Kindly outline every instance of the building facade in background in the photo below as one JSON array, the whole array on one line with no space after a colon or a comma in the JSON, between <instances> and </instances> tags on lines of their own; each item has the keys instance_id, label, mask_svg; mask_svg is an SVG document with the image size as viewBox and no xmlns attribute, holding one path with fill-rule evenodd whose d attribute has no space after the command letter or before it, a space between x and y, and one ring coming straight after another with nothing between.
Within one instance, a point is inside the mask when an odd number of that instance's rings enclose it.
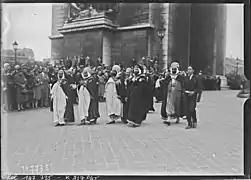
<instances>
[{"instance_id":1,"label":"building facade in background","mask_svg":"<svg viewBox=\"0 0 251 180\"><path fill-rule=\"evenodd\" d=\"M33 50L29 48L25 48L21 49L18 49L16 53L17 63L21 64L25 64L30 62L34 62L35 60L35 58ZM7 50L2 49L1 52L1 60L4 64L6 62L11 63L15 63L15 54L14 50L10 49L5 49Z\"/></svg>"},{"instance_id":2,"label":"building facade in background","mask_svg":"<svg viewBox=\"0 0 251 180\"><path fill-rule=\"evenodd\" d=\"M116 62L128 65L134 57L139 62L143 56L156 57L162 68L166 68L172 61L179 61L181 69L186 69L188 65L192 65L197 71L202 70L211 74L224 75L224 64L226 44L226 5L222 4L212 4L208 5L198 4L154 3L101 3L97 4L93 3L92 6L98 13L92 16L76 18L67 22L71 9L69 4L53 4L52 9L52 33L50 37L52 43L51 60L59 60L63 58L75 56L89 56L95 65L97 57L102 57L104 64L109 65ZM161 43L157 33L157 29L162 26L166 27L165 35ZM86 8L82 12L83 15L87 11L91 4L83 3ZM108 11L104 11L105 6L109 7ZM101 6L104 10L100 12Z\"/></svg>"}]
</instances>

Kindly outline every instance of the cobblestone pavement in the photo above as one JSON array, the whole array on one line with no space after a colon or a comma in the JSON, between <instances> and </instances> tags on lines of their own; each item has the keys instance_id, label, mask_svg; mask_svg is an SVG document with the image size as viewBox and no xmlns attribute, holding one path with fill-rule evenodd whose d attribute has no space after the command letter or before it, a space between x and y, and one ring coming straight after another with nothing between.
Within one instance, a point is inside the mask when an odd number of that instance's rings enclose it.
<instances>
[{"instance_id":1,"label":"cobblestone pavement","mask_svg":"<svg viewBox=\"0 0 251 180\"><path fill-rule=\"evenodd\" d=\"M242 116L244 100L236 98L237 91L223 91L219 92L211 91L203 93L202 102L198 104L197 111L199 123L197 129L184 130L187 121L181 120L181 124L173 124L169 127L161 123L160 115L160 104L155 104L156 112L148 114L147 120L138 128L129 128L121 123L110 125L105 125L107 118L105 114L105 103L100 103L100 111L102 118L99 120L97 125L87 126L76 126L77 123L62 127L54 127L52 120L52 113L47 109L42 109L19 112L5 113L2 118L2 166L5 172L37 174L38 173L55 173L59 174L66 173L120 174L190 174L243 174L243 120Z\"/></svg>"}]
</instances>

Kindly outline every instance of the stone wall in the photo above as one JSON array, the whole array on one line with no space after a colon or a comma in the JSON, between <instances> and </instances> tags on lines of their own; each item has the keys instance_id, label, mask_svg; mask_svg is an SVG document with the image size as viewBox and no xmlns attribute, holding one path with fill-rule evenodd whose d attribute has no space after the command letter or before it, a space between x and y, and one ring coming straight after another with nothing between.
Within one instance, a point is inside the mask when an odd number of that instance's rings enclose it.
<instances>
[{"instance_id":1,"label":"stone wall","mask_svg":"<svg viewBox=\"0 0 251 180\"><path fill-rule=\"evenodd\" d=\"M190 26L190 4L184 4L186 3L182 4L170 4L171 14L170 21L169 26L170 24L169 34L168 34L170 38L169 44L170 42L169 49L169 55L170 61L168 62L175 61L179 62L181 70L182 69L186 69L188 65L189 55L189 50L190 52L189 46L190 46L189 42Z\"/></svg>"},{"instance_id":2,"label":"stone wall","mask_svg":"<svg viewBox=\"0 0 251 180\"><path fill-rule=\"evenodd\" d=\"M116 33L113 39L112 52L112 62L116 61L117 62L125 62L122 64L126 65L130 65L129 64L134 57L138 63L138 61L140 61L143 56L147 56L147 52L148 48L147 44L148 40L147 35L147 30L141 30L137 29L139 30L128 30L117 32Z\"/></svg>"},{"instance_id":3,"label":"stone wall","mask_svg":"<svg viewBox=\"0 0 251 180\"><path fill-rule=\"evenodd\" d=\"M224 4L217 4L217 19L216 36L217 49L216 56L216 74L219 75L224 75L224 61L226 53L226 49L225 51L226 45L226 8Z\"/></svg>"},{"instance_id":4,"label":"stone wall","mask_svg":"<svg viewBox=\"0 0 251 180\"><path fill-rule=\"evenodd\" d=\"M62 57L64 46L64 42L63 38L59 38L61 39L52 39L51 42L51 56L52 60L60 60L63 56Z\"/></svg>"},{"instance_id":5,"label":"stone wall","mask_svg":"<svg viewBox=\"0 0 251 180\"><path fill-rule=\"evenodd\" d=\"M120 3L119 14L118 12L117 18L117 22L119 26L123 27L128 26L145 23L149 23L149 3Z\"/></svg>"},{"instance_id":6,"label":"stone wall","mask_svg":"<svg viewBox=\"0 0 251 180\"><path fill-rule=\"evenodd\" d=\"M57 29L62 27L67 17L67 7L65 3L60 3L56 4L53 4L52 7L52 28L51 35L52 37L55 36L61 35L58 31ZM59 39L52 39L51 42L51 58L54 60L58 60L62 58L63 56L63 51L64 43L63 38Z\"/></svg>"},{"instance_id":7,"label":"stone wall","mask_svg":"<svg viewBox=\"0 0 251 180\"><path fill-rule=\"evenodd\" d=\"M102 35L103 35L101 30L91 30L93 31L89 31L70 33L64 35L64 49L63 54L64 57L68 56L70 57L83 55L84 57L89 56L93 64L96 64L97 58L101 56L102 56Z\"/></svg>"},{"instance_id":8,"label":"stone wall","mask_svg":"<svg viewBox=\"0 0 251 180\"><path fill-rule=\"evenodd\" d=\"M53 4L52 7L52 31L51 35L53 36L56 35L60 35L60 34L57 30L57 29L62 27L65 22L67 18L67 7L66 3L60 3L56 4Z\"/></svg>"},{"instance_id":9,"label":"stone wall","mask_svg":"<svg viewBox=\"0 0 251 180\"><path fill-rule=\"evenodd\" d=\"M161 49L162 49L160 45L161 45L160 40L157 34L157 28L160 27L161 24L163 24L162 20L163 20L161 16L161 11L162 13L163 8L162 4L158 3L151 3L150 7L151 9L150 21L154 26L156 28L152 31L151 38L151 42L152 46L151 51L151 56L154 57L158 57L156 58L161 59L161 53L162 55Z\"/></svg>"}]
</instances>

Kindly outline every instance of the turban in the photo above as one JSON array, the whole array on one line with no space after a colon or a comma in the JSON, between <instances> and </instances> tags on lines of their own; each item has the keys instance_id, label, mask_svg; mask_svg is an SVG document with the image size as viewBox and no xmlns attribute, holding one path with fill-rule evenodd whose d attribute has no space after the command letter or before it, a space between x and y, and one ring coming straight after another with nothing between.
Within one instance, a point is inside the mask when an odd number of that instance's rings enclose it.
<instances>
[{"instance_id":1,"label":"turban","mask_svg":"<svg viewBox=\"0 0 251 180\"><path fill-rule=\"evenodd\" d=\"M171 65L171 68L179 68L179 63L175 62L174 61Z\"/></svg>"},{"instance_id":2,"label":"turban","mask_svg":"<svg viewBox=\"0 0 251 180\"><path fill-rule=\"evenodd\" d=\"M5 63L4 66L4 68L7 68L9 65L9 63Z\"/></svg>"},{"instance_id":3,"label":"turban","mask_svg":"<svg viewBox=\"0 0 251 180\"><path fill-rule=\"evenodd\" d=\"M114 70L118 73L119 73L121 69L120 66L116 65L115 64L112 68L112 70Z\"/></svg>"},{"instance_id":4,"label":"turban","mask_svg":"<svg viewBox=\"0 0 251 180\"><path fill-rule=\"evenodd\" d=\"M132 71L132 69L131 68L127 68L126 71L126 73L131 73Z\"/></svg>"}]
</instances>

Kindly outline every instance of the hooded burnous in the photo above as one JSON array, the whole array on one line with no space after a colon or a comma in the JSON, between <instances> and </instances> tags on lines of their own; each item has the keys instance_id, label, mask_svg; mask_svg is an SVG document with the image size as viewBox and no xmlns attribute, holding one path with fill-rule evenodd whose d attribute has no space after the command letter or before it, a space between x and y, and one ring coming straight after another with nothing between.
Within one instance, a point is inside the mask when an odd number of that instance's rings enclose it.
<instances>
[{"instance_id":1,"label":"hooded burnous","mask_svg":"<svg viewBox=\"0 0 251 180\"><path fill-rule=\"evenodd\" d=\"M164 93L163 94L163 99L161 109L161 114L163 121L169 125L170 125L170 121L172 116L176 117L177 119L176 123L180 122L179 121L179 117L181 116L181 97L183 89L183 77L179 75L179 65L177 62L173 62L170 67L170 76L168 76L162 81L161 85L163 89Z\"/></svg>"}]
</instances>

